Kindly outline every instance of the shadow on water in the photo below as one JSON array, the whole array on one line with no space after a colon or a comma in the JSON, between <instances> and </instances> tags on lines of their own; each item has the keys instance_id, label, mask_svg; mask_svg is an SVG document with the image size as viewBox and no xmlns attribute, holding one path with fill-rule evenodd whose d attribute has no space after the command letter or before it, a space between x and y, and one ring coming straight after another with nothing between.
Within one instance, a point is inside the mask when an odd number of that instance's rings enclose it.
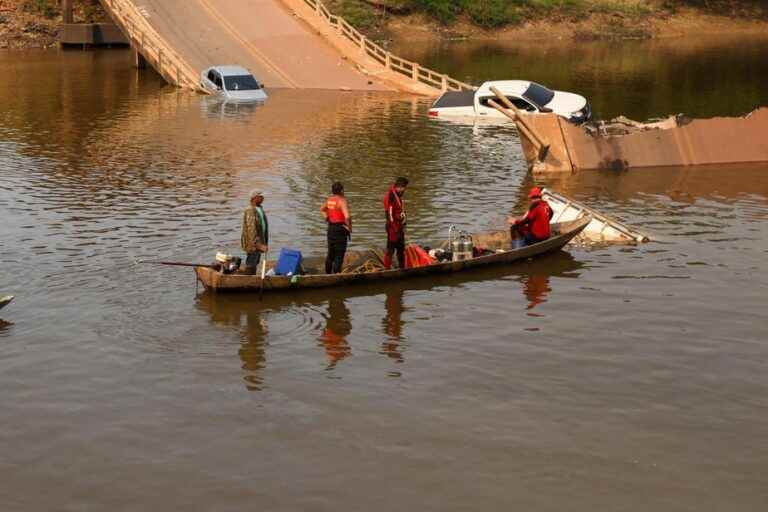
<instances>
[{"instance_id":1,"label":"shadow on water","mask_svg":"<svg viewBox=\"0 0 768 512\"><path fill-rule=\"evenodd\" d=\"M550 278L578 278L585 264L564 250L505 267L477 269L463 274L428 276L422 276L395 283L358 284L344 288L320 289L305 289L267 294L260 300L256 293L218 294L206 291L198 295L196 305L198 309L209 314L212 324L238 330L242 344L238 353L245 373L246 389L259 391L264 385L262 371L267 365L266 354L270 330L267 318L277 313L288 313L304 310L316 311L325 309L316 339L326 358L326 370L332 370L339 364L353 356L353 350L348 340L353 333L352 314L349 304L350 299L384 295L384 309L381 313L380 332L381 341L378 353L400 364L406 360L408 322L403 317L409 310L405 298L410 292L431 291L438 293L447 288L466 287L481 283L505 279L519 284L519 289L526 301L527 315L539 316L532 310L546 302L554 291ZM390 372L390 376L397 376L397 372Z\"/></svg>"}]
</instances>

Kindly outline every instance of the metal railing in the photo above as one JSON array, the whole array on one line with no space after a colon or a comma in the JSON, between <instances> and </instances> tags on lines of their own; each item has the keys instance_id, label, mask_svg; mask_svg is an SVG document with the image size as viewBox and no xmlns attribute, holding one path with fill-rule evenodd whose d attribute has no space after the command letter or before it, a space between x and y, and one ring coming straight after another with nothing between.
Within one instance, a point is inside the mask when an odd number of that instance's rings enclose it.
<instances>
[{"instance_id":1,"label":"metal railing","mask_svg":"<svg viewBox=\"0 0 768 512\"><path fill-rule=\"evenodd\" d=\"M340 16L332 14L320 0L304 0L316 13L341 35L360 48L361 52L370 57L389 70L393 71L413 80L444 92L449 90L454 91L474 90L476 87L453 78L397 56L371 41Z\"/></svg>"},{"instance_id":2,"label":"metal railing","mask_svg":"<svg viewBox=\"0 0 768 512\"><path fill-rule=\"evenodd\" d=\"M169 83L182 88L194 90L200 92L206 92L201 86L198 74L182 59L175 53L167 42L163 40L151 26L132 1L128 0L101 0L102 4L111 15L116 24L121 28L135 50L139 52L152 67Z\"/></svg>"}]
</instances>

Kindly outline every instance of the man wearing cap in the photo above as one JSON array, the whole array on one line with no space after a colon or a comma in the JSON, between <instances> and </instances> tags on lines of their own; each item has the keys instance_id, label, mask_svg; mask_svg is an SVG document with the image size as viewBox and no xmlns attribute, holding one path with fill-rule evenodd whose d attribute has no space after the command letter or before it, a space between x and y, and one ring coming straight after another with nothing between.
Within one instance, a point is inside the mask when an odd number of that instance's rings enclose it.
<instances>
[{"instance_id":1,"label":"man wearing cap","mask_svg":"<svg viewBox=\"0 0 768 512\"><path fill-rule=\"evenodd\" d=\"M262 206L264 198L262 192L258 190L253 190L250 194L250 206L244 210L241 239L241 246L246 255L246 273L251 274L256 273L262 254L267 252L268 248L269 231L267 218Z\"/></svg>"},{"instance_id":2,"label":"man wearing cap","mask_svg":"<svg viewBox=\"0 0 768 512\"><path fill-rule=\"evenodd\" d=\"M514 239L515 232L519 233L524 239L526 246L543 241L549 238L551 234L550 227L550 221L554 213L548 203L542 199L542 190L538 187L533 187L528 194L530 205L528 211L524 216L519 218L509 217L508 222L511 226L511 234Z\"/></svg>"}]
</instances>

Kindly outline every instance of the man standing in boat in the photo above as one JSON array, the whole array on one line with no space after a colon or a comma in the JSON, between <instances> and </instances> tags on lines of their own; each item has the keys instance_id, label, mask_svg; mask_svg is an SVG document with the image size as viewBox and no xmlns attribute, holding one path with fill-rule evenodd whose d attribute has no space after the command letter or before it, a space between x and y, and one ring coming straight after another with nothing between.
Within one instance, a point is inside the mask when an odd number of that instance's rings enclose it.
<instances>
[{"instance_id":1,"label":"man standing in boat","mask_svg":"<svg viewBox=\"0 0 768 512\"><path fill-rule=\"evenodd\" d=\"M550 222L554 212L547 202L542 199L542 190L538 187L533 187L528 194L530 204L528 212L524 216L519 218L509 217L508 222L511 226L511 234L514 239L516 232L523 237L526 245L529 245L543 241L549 238L551 234L550 227Z\"/></svg>"},{"instance_id":2,"label":"man standing in boat","mask_svg":"<svg viewBox=\"0 0 768 512\"><path fill-rule=\"evenodd\" d=\"M261 258L262 254L267 252L268 248L269 231L267 218L262 206L264 198L262 192L258 190L253 190L250 194L250 206L244 210L241 239L241 246L246 255L246 272L249 274L255 274Z\"/></svg>"},{"instance_id":3,"label":"man standing in boat","mask_svg":"<svg viewBox=\"0 0 768 512\"><path fill-rule=\"evenodd\" d=\"M391 268L393 255L396 251L399 265L401 269L405 268L405 234L406 216L405 207L402 199L409 182L407 178L402 177L398 177L394 184L391 185L384 197L384 206L386 218L387 243L384 261L384 265L387 270Z\"/></svg>"},{"instance_id":4,"label":"man standing in boat","mask_svg":"<svg viewBox=\"0 0 768 512\"><path fill-rule=\"evenodd\" d=\"M348 241L351 236L352 226L347 200L344 196L344 189L342 183L337 181L332 184L332 195L323 203L321 210L328 224L327 236L328 248L325 266L326 274L335 274L341 271Z\"/></svg>"}]
</instances>

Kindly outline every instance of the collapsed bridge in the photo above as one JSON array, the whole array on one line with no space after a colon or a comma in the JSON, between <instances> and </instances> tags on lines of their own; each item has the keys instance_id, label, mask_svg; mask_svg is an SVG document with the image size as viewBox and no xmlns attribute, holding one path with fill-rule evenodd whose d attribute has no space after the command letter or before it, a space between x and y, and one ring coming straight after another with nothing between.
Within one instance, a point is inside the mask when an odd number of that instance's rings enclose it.
<instances>
[{"instance_id":1,"label":"collapsed bridge","mask_svg":"<svg viewBox=\"0 0 768 512\"><path fill-rule=\"evenodd\" d=\"M183 88L200 91L200 73L207 67L225 64L236 64L248 68L267 88L334 89L364 91L399 91L424 95L435 95L447 90L470 90L472 86L394 55L368 39L343 19L330 13L320 0L100 0L103 6L124 33L138 56L149 64L168 82Z\"/></svg>"}]
</instances>

